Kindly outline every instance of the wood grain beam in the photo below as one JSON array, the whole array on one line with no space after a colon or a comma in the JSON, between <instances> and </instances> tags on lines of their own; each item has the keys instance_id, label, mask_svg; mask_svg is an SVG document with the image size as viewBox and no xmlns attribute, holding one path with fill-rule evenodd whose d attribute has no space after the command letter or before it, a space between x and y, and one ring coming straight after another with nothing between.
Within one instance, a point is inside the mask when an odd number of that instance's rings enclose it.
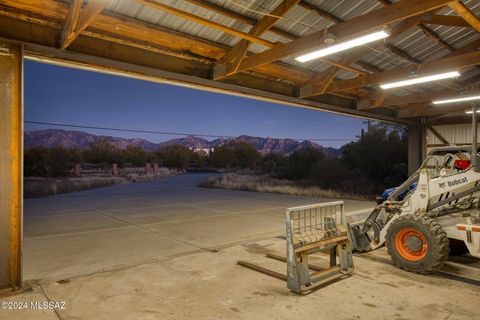
<instances>
[{"instance_id":1,"label":"wood grain beam","mask_svg":"<svg viewBox=\"0 0 480 320\"><path fill-rule=\"evenodd\" d=\"M447 26L460 27L466 27L470 28L472 26L465 21L465 20L458 16L442 15L431 14L429 15L425 15L421 17L422 23L428 24L439 25Z\"/></svg>"},{"instance_id":2,"label":"wood grain beam","mask_svg":"<svg viewBox=\"0 0 480 320\"><path fill-rule=\"evenodd\" d=\"M61 38L60 47L63 49L67 48L92 22L105 8L109 2L109 0L91 0L78 14L76 11L76 7L71 7L75 11L71 14L73 15L77 14L77 16L73 18L74 28L71 27L69 22L70 12L67 17L67 21L66 26L69 30L63 30ZM67 34L63 35L65 31ZM80 4L84 1L80 1ZM79 4L74 4L76 6Z\"/></svg>"},{"instance_id":3,"label":"wood grain beam","mask_svg":"<svg viewBox=\"0 0 480 320\"><path fill-rule=\"evenodd\" d=\"M340 23L344 21L344 20L320 8L307 2L307 1L302 0L298 5L308 10L312 11L334 23Z\"/></svg>"},{"instance_id":4,"label":"wood grain beam","mask_svg":"<svg viewBox=\"0 0 480 320\"><path fill-rule=\"evenodd\" d=\"M403 0L386 7L367 13L363 15L330 27L327 31L323 30L290 42L285 44L281 44L273 48L251 56L244 59L237 71L244 71L257 66L281 59L288 56L303 54L326 46L323 41L325 32L331 33L335 35L338 42L344 41L369 32L375 31L389 24L445 6L452 0L426 0L422 1L410 0Z\"/></svg>"},{"instance_id":5,"label":"wood grain beam","mask_svg":"<svg viewBox=\"0 0 480 320\"><path fill-rule=\"evenodd\" d=\"M431 39L436 43L442 46L448 50L451 51L455 50L455 48L450 45L445 41L435 32L428 27L423 24L419 24L418 27L422 30L425 35Z\"/></svg>"},{"instance_id":6,"label":"wood grain beam","mask_svg":"<svg viewBox=\"0 0 480 320\"><path fill-rule=\"evenodd\" d=\"M303 98L304 97L310 97L310 96L323 94L334 78L339 69L338 67L331 67L323 72L316 75L308 82L301 87L299 91L299 97Z\"/></svg>"},{"instance_id":7,"label":"wood grain beam","mask_svg":"<svg viewBox=\"0 0 480 320\"><path fill-rule=\"evenodd\" d=\"M476 17L474 13L460 1L456 1L449 4L449 6L461 17L469 24L478 32L480 32L480 21L478 17Z\"/></svg>"},{"instance_id":8,"label":"wood grain beam","mask_svg":"<svg viewBox=\"0 0 480 320\"><path fill-rule=\"evenodd\" d=\"M399 117L403 119L421 117L445 115L443 114L459 113L464 114L464 111L469 108L465 104L447 105L443 106L426 104L426 103L415 105L410 105L403 109L398 111Z\"/></svg>"},{"instance_id":9,"label":"wood grain beam","mask_svg":"<svg viewBox=\"0 0 480 320\"><path fill-rule=\"evenodd\" d=\"M252 18L243 15L231 10L205 0L184 0L186 1L208 10L218 13L225 16L236 20L249 25L254 26L258 21ZM268 30L277 35L290 40L298 39L298 36L278 28L273 27Z\"/></svg>"},{"instance_id":10,"label":"wood grain beam","mask_svg":"<svg viewBox=\"0 0 480 320\"><path fill-rule=\"evenodd\" d=\"M165 28L105 11L92 22L91 26L81 33L84 35L155 52L197 61L210 65L223 56L228 48L219 44ZM37 1L25 0L0 0L0 15L12 17L19 20L32 22L43 25L47 25L53 28L62 28L69 6L66 2L50 0ZM275 77L277 81L286 81L292 83L303 83L309 80L315 73L307 70L280 63L274 63L253 68L251 71L264 75Z\"/></svg>"},{"instance_id":11,"label":"wood grain beam","mask_svg":"<svg viewBox=\"0 0 480 320\"><path fill-rule=\"evenodd\" d=\"M339 81L330 85L327 92L336 92L365 86L374 85L384 82L394 81L405 78L408 78L411 74L421 70L418 74L419 76L437 73L464 67L472 66L480 63L480 51L479 51L469 53L441 59L433 61L429 61L417 66L417 65L385 71L355 78Z\"/></svg>"},{"instance_id":12,"label":"wood grain beam","mask_svg":"<svg viewBox=\"0 0 480 320\"><path fill-rule=\"evenodd\" d=\"M386 43L385 46L388 50L390 50L393 54L398 56L412 63L419 64L421 63L421 61L413 57L408 53L392 44Z\"/></svg>"},{"instance_id":13,"label":"wood grain beam","mask_svg":"<svg viewBox=\"0 0 480 320\"><path fill-rule=\"evenodd\" d=\"M367 71L373 73L384 71L369 63L362 61L357 61L354 63L360 66Z\"/></svg>"},{"instance_id":14,"label":"wood grain beam","mask_svg":"<svg viewBox=\"0 0 480 320\"><path fill-rule=\"evenodd\" d=\"M60 40L59 45L62 49L66 47L67 41L70 43L72 38L74 37L78 22L83 1L84 0L73 0L68 11L64 26L62 31Z\"/></svg>"},{"instance_id":15,"label":"wood grain beam","mask_svg":"<svg viewBox=\"0 0 480 320\"><path fill-rule=\"evenodd\" d=\"M348 53L344 56L343 61L345 65L349 65L353 63L356 63L368 71L373 72L378 72L381 70L375 70L373 66L357 61L369 53L370 53L371 49L367 46L363 46ZM399 23L392 28L390 38L392 39L413 27L419 24L420 18L419 16L415 16L404 20ZM312 81L299 88L299 92L305 97L318 95L324 93L324 91L317 91L317 89L320 89L324 83L321 78L315 77ZM330 67L328 73L326 70L325 74L329 74L329 71L338 70L336 66ZM316 78L319 82L320 86L315 86L313 82ZM332 79L330 83L334 82L336 80Z\"/></svg>"},{"instance_id":16,"label":"wood grain beam","mask_svg":"<svg viewBox=\"0 0 480 320\"><path fill-rule=\"evenodd\" d=\"M238 30L199 16L190 13L155 1L156 0L134 0L152 8L159 10L164 11L182 18L211 28L216 29L231 35L256 43L269 47L273 47L277 44Z\"/></svg>"},{"instance_id":17,"label":"wood grain beam","mask_svg":"<svg viewBox=\"0 0 480 320\"><path fill-rule=\"evenodd\" d=\"M243 39L225 54L221 61L214 66L213 76L214 80L220 79L235 73L237 70L241 62L247 53L251 45L250 41ZM270 15L266 15L254 25L249 34L255 37L259 37L270 29L276 22L299 2L299 0L284 0L272 11Z\"/></svg>"}]
</instances>

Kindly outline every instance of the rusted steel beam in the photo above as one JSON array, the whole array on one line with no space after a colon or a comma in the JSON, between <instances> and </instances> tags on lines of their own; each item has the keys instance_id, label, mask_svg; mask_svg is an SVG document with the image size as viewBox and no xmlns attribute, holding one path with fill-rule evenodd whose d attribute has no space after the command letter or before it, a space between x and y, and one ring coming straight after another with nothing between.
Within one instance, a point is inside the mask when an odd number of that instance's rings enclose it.
<instances>
[{"instance_id":1,"label":"rusted steel beam","mask_svg":"<svg viewBox=\"0 0 480 320\"><path fill-rule=\"evenodd\" d=\"M22 193L23 157L23 46L0 40L0 118L2 122L0 126L0 245L0 289L20 289L22 285L22 215L23 197Z\"/></svg>"}]
</instances>

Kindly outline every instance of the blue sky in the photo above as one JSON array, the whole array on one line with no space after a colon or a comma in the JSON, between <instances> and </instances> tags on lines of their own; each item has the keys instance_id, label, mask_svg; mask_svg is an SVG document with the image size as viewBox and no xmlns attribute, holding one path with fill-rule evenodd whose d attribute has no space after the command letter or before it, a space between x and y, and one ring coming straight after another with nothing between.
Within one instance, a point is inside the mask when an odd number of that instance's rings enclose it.
<instances>
[{"instance_id":1,"label":"blue sky","mask_svg":"<svg viewBox=\"0 0 480 320\"><path fill-rule=\"evenodd\" d=\"M25 61L25 120L103 127L109 127L155 131L181 132L225 136L237 136L242 134L265 137L302 139L307 138L332 139L354 139L366 125L362 119L336 115L319 111L288 106L239 97L150 82L110 75L61 67L29 61ZM128 138L143 138L153 142L163 141L176 137L154 134L105 131L100 130L61 128L67 130L77 130L103 135L109 135ZM321 145L339 147L347 141L317 141ZM26 130L36 130L49 128L45 125L26 124Z\"/></svg>"}]
</instances>

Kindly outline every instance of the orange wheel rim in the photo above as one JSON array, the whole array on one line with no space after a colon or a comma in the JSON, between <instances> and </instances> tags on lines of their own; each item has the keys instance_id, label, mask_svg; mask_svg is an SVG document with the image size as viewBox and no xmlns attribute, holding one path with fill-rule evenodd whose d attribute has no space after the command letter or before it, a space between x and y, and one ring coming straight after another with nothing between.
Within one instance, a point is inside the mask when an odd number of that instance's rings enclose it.
<instances>
[{"instance_id":1,"label":"orange wheel rim","mask_svg":"<svg viewBox=\"0 0 480 320\"><path fill-rule=\"evenodd\" d=\"M427 242L425 237L422 233L412 227L402 229L396 234L395 241L395 246L397 251L405 260L412 261L420 261L426 256L428 248Z\"/></svg>"}]
</instances>

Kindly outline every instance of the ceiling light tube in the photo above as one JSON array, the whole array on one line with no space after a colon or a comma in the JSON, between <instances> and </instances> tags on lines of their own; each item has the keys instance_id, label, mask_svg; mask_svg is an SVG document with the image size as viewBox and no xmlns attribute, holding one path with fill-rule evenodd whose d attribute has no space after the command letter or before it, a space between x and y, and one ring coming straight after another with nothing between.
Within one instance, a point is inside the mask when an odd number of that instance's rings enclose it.
<instances>
[{"instance_id":1,"label":"ceiling light tube","mask_svg":"<svg viewBox=\"0 0 480 320\"><path fill-rule=\"evenodd\" d=\"M442 100L435 100L431 102L436 105L441 104L445 104L452 103L469 101L476 100L480 100L480 95L477 95L473 96L466 96L455 98L448 99Z\"/></svg>"},{"instance_id":2,"label":"ceiling light tube","mask_svg":"<svg viewBox=\"0 0 480 320\"><path fill-rule=\"evenodd\" d=\"M448 72L427 76L417 77L413 77L406 80L399 81L390 83L382 84L379 86L383 89L387 89L406 86L422 83L445 79L458 77L461 74L457 71L450 71L452 72Z\"/></svg>"},{"instance_id":3,"label":"ceiling light tube","mask_svg":"<svg viewBox=\"0 0 480 320\"><path fill-rule=\"evenodd\" d=\"M307 54L302 55L294 59L300 62L305 62L309 61L329 55L352 48L366 44L388 37L390 35L387 31L383 30L369 34L347 41L332 45L325 48L320 49Z\"/></svg>"},{"instance_id":4,"label":"ceiling light tube","mask_svg":"<svg viewBox=\"0 0 480 320\"><path fill-rule=\"evenodd\" d=\"M467 114L473 114L473 110L468 110L464 112ZM476 113L480 113L480 110L477 110Z\"/></svg>"}]
</instances>

